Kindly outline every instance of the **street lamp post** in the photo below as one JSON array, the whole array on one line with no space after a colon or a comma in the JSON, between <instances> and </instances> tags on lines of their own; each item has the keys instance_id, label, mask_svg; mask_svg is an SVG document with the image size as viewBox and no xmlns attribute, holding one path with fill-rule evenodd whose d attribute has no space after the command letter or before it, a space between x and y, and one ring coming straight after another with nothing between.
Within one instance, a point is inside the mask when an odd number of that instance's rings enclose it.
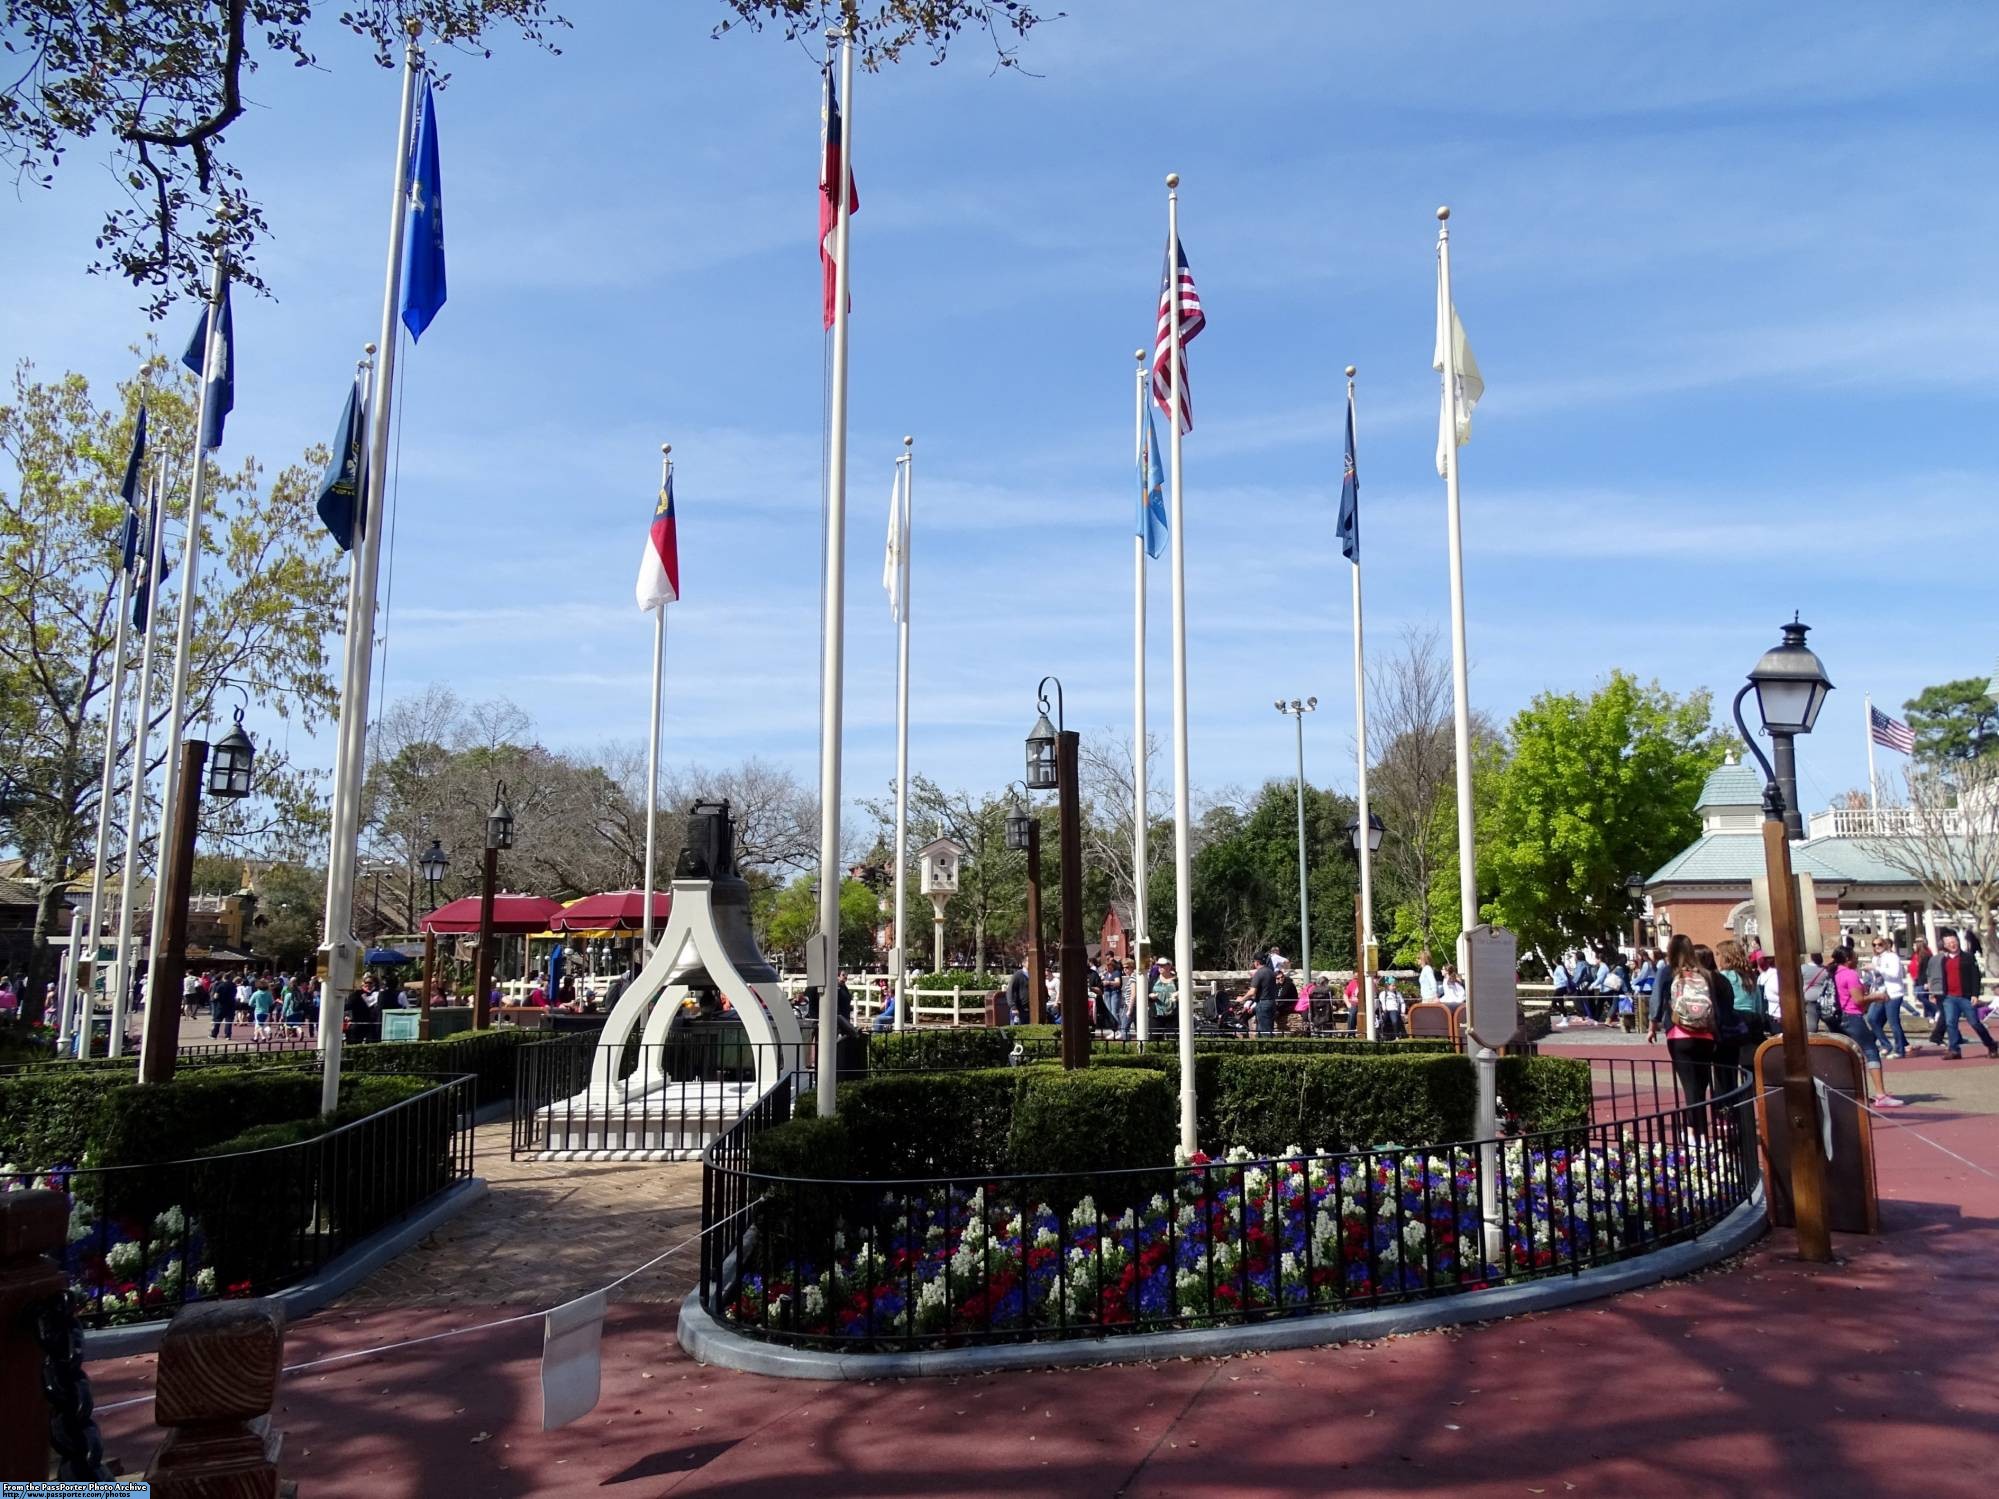
<instances>
[{"instance_id":1,"label":"street lamp post","mask_svg":"<svg viewBox=\"0 0 1999 1499\"><path fill-rule=\"evenodd\" d=\"M473 1011L474 1030L489 1027L491 1015L490 997L493 964L492 926L498 853L513 846L513 816L507 801L504 780L496 785L496 802L488 817L485 843L479 932L475 966L475 989Z\"/></svg>"},{"instance_id":2,"label":"street lamp post","mask_svg":"<svg viewBox=\"0 0 1999 1499\"><path fill-rule=\"evenodd\" d=\"M1026 860L1026 912L1028 931L1027 951L1030 992L1028 1015L1029 1023L1041 1023L1045 992L1044 959L1041 932L1040 820L1027 809L1025 784L1014 783L1021 786L1021 793L1005 820L1005 838L1007 849L1024 853Z\"/></svg>"},{"instance_id":3,"label":"street lamp post","mask_svg":"<svg viewBox=\"0 0 1999 1499\"><path fill-rule=\"evenodd\" d=\"M1302 726L1304 715L1316 709L1316 695L1303 700L1276 701L1274 705L1279 712L1293 718L1296 726L1297 764L1296 782L1300 917L1300 973L1308 990L1311 982L1311 944L1309 919L1308 864L1304 791L1305 787Z\"/></svg>"},{"instance_id":4,"label":"street lamp post","mask_svg":"<svg viewBox=\"0 0 1999 1499\"><path fill-rule=\"evenodd\" d=\"M1632 906L1632 944L1634 955L1644 944L1644 911L1643 907L1645 880L1641 874L1634 872L1625 879L1624 887Z\"/></svg>"},{"instance_id":5,"label":"street lamp post","mask_svg":"<svg viewBox=\"0 0 1999 1499\"><path fill-rule=\"evenodd\" d=\"M1079 734L1062 727L1063 707L1061 683L1049 675L1037 687L1038 718L1026 741L1026 786L1031 790L1056 790L1058 797L1058 844L1061 866L1059 959L1062 1007L1062 1057L1065 1068L1087 1067L1091 1041L1085 947L1082 933L1079 768ZM1049 723L1047 690L1051 681L1055 687L1056 723Z\"/></svg>"},{"instance_id":6,"label":"street lamp post","mask_svg":"<svg viewBox=\"0 0 1999 1499\"><path fill-rule=\"evenodd\" d=\"M426 887L428 909L433 912L438 908L440 887L449 865L449 859L438 838L433 838L428 849L420 856L419 863ZM430 1039L431 1011L435 983L436 933L427 927L424 934L423 987L420 1003L419 1036L425 1040Z\"/></svg>"},{"instance_id":7,"label":"street lamp post","mask_svg":"<svg viewBox=\"0 0 1999 1499\"><path fill-rule=\"evenodd\" d=\"M1763 838L1772 926L1769 939L1778 972L1785 1067L1784 1097L1790 1144L1791 1185L1799 1251L1805 1261L1831 1262L1832 1256L1826 1212L1825 1162L1819 1147L1821 1133L1805 1018L1800 955L1800 922L1789 842L1803 832L1791 799L1795 797L1794 738L1811 731L1831 684L1817 655L1804 643L1808 628L1796 618L1782 629L1782 640L1759 660L1732 704L1737 728L1765 775ZM1776 764L1763 754L1744 722L1741 703L1754 690L1762 729L1773 741Z\"/></svg>"},{"instance_id":8,"label":"street lamp post","mask_svg":"<svg viewBox=\"0 0 1999 1499\"><path fill-rule=\"evenodd\" d=\"M181 998L185 978L188 914L204 766L209 796L225 800L242 800L250 795L254 769L255 745L243 727L243 709L237 709L232 730L214 745L191 738L183 744L172 850L161 850L165 866L164 910L167 918L164 940L155 942L156 960L150 982L151 1003L146 1012L140 1052L139 1082L160 1084L171 1080L176 1068Z\"/></svg>"},{"instance_id":9,"label":"street lamp post","mask_svg":"<svg viewBox=\"0 0 1999 1499\"><path fill-rule=\"evenodd\" d=\"M1375 1039L1374 994L1375 962L1370 943L1371 919L1366 888L1361 888L1355 894L1355 939L1356 969L1361 979L1356 998L1362 1009L1362 1023L1356 1029L1369 1040ZM1379 815L1369 811L1364 835L1358 815L1347 823L1346 830L1357 861L1365 873L1367 861L1372 854L1378 852L1385 834L1385 825Z\"/></svg>"}]
</instances>

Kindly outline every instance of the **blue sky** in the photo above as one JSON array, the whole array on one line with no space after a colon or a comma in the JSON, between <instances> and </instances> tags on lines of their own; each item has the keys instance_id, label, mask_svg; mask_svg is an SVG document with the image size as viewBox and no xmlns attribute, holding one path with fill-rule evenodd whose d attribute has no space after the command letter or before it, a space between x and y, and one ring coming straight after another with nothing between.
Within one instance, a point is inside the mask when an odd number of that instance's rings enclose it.
<instances>
[{"instance_id":1,"label":"blue sky","mask_svg":"<svg viewBox=\"0 0 1999 1499\"><path fill-rule=\"evenodd\" d=\"M1131 351L1151 341L1169 169L1182 173L1182 233L1209 319L1190 356L1198 426L1185 442L1193 780L1210 789L1290 773L1293 736L1271 699L1317 694L1307 751L1315 781L1351 783L1349 580L1334 537L1342 366L1358 364L1370 640L1448 618L1442 484L1434 478L1433 209L1451 204L1457 300L1488 384L1462 464L1474 701L1502 720L1539 690L1585 688L1611 668L1728 692L1796 607L1839 688L1800 759L1809 803L1864 779L1863 692L1893 706L1927 682L1990 671L1995 655L1993 393L1999 382L1990 88L1999 37L1990 6L1685 3L1261 7L1076 0L1022 50L1033 76L995 72L979 43L857 82L849 120L862 207L854 226L846 784L849 797L879 792L893 771L894 635L878 580L891 462L906 431L918 451L912 765L946 784L991 787L1018 775L1036 679L1060 674L1072 727L1130 726ZM491 62L457 58L439 104L451 301L406 361L387 692L445 680L466 698L509 695L561 746L643 738L651 635L630 594L664 440L675 444L685 602L671 612L665 754L672 764L762 755L815 777L823 358L815 248L819 91L814 59L774 34L708 39L717 4L577 5L561 58L503 46ZM226 451L280 462L331 433L354 357L376 328L396 81L329 28L319 71L265 70L230 143L264 193L275 235L261 259L279 301L238 300L239 397ZM86 148L55 191L8 200L0 352L112 381L144 327L131 289L82 274L107 179ZM1153 569L1152 725L1168 734L1165 567Z\"/></svg>"}]
</instances>

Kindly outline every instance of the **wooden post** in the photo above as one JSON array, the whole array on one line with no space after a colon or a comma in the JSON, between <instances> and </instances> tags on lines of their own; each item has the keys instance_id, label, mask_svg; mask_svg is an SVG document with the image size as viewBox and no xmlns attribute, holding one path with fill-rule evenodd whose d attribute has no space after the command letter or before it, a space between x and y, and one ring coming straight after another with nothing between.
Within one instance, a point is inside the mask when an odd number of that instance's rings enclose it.
<instances>
[{"instance_id":1,"label":"wooden post","mask_svg":"<svg viewBox=\"0 0 1999 1499\"><path fill-rule=\"evenodd\" d=\"M64 1291L66 1276L51 1257L62 1248L69 1223L69 1206L62 1194L40 1190L0 1194L0 1412L0 1480L44 1480L50 1475L50 1416L42 1388L43 1356L37 1337L33 1308Z\"/></svg>"},{"instance_id":2,"label":"wooden post","mask_svg":"<svg viewBox=\"0 0 1999 1499\"><path fill-rule=\"evenodd\" d=\"M1060 962L1062 1005L1062 1055L1065 1068L1087 1067L1092 1035L1089 991L1082 919L1082 866L1079 779L1079 734L1062 729L1057 736L1057 768L1059 811L1059 849L1061 861L1060 927Z\"/></svg>"},{"instance_id":3,"label":"wooden post","mask_svg":"<svg viewBox=\"0 0 1999 1499\"><path fill-rule=\"evenodd\" d=\"M175 814L176 846L170 851L164 895L165 938L156 938L142 1034L139 1076L140 1083L171 1082L176 1068L183 982L185 977L188 917L202 783L209 746L197 738L183 744Z\"/></svg>"},{"instance_id":4,"label":"wooden post","mask_svg":"<svg viewBox=\"0 0 1999 1499\"><path fill-rule=\"evenodd\" d=\"M277 1499L281 1489L276 1460L281 1435L269 1423L283 1361L283 1316L279 1304L270 1298L193 1303L176 1313L162 1341L157 1361L154 1420L169 1431L145 1473L155 1499Z\"/></svg>"},{"instance_id":5,"label":"wooden post","mask_svg":"<svg viewBox=\"0 0 1999 1499\"><path fill-rule=\"evenodd\" d=\"M480 926L475 965L475 991L473 1001L473 1029L482 1030L489 1026L491 1018L490 996L493 972L493 937L492 926L498 849L488 846L484 852L483 879L480 912Z\"/></svg>"},{"instance_id":6,"label":"wooden post","mask_svg":"<svg viewBox=\"0 0 1999 1499\"><path fill-rule=\"evenodd\" d=\"M1779 978L1785 1069L1784 1098L1790 1141L1791 1187L1800 1257L1809 1262L1831 1262L1832 1256L1826 1210L1825 1163L1817 1144L1821 1136L1805 1020L1800 951L1800 916L1786 824L1778 818L1766 818L1762 827L1773 931L1770 935Z\"/></svg>"},{"instance_id":7,"label":"wooden post","mask_svg":"<svg viewBox=\"0 0 1999 1499\"><path fill-rule=\"evenodd\" d=\"M1030 1000L1028 1015L1030 1023L1039 1024L1043 1022L1045 991L1045 971L1042 938L1041 897L1040 823L1037 816L1029 821L1027 851L1027 890L1028 960L1030 983Z\"/></svg>"}]
</instances>

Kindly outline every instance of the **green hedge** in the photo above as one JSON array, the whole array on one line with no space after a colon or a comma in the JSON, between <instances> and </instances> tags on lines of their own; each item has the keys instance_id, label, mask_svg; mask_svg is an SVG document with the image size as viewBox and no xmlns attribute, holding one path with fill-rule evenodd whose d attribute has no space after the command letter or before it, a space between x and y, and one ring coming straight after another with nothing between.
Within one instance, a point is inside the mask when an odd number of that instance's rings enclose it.
<instances>
[{"instance_id":1,"label":"green hedge","mask_svg":"<svg viewBox=\"0 0 1999 1499\"><path fill-rule=\"evenodd\" d=\"M948 969L937 972L913 976L909 982L909 988L919 991L949 990L954 988L986 994L1006 985L1011 980L1011 972L979 972L963 969Z\"/></svg>"},{"instance_id":2,"label":"green hedge","mask_svg":"<svg viewBox=\"0 0 1999 1499\"><path fill-rule=\"evenodd\" d=\"M1356 1056L1209 1055L1196 1059L1207 1078L1197 1077L1198 1094L1213 1100L1203 1111L1202 1143L1211 1153L1239 1147L1270 1155L1295 1148L1317 1153L1362 1149L1389 1144L1421 1144L1461 1140L1470 1136L1475 1112L1475 1083L1472 1062L1462 1055Z\"/></svg>"},{"instance_id":3,"label":"green hedge","mask_svg":"<svg viewBox=\"0 0 1999 1499\"><path fill-rule=\"evenodd\" d=\"M1008 1067L941 1073L889 1073L840 1084L838 1110L848 1132L849 1158L860 1175L890 1179L1004 1172L1007 1168L1005 1152L1021 1070Z\"/></svg>"},{"instance_id":4,"label":"green hedge","mask_svg":"<svg viewBox=\"0 0 1999 1499\"><path fill-rule=\"evenodd\" d=\"M1006 1160L1010 1171L1026 1174L1088 1172L1160 1166L1171 1162L1178 1135L1178 1097L1163 1072L1147 1069L1064 1070L1036 1068L1021 1069L1007 1141Z\"/></svg>"},{"instance_id":5,"label":"green hedge","mask_svg":"<svg viewBox=\"0 0 1999 1499\"><path fill-rule=\"evenodd\" d=\"M39 1068L0 1076L0 1164L30 1169L60 1164L75 1164L84 1159L98 1130L102 1107L110 1092L104 1075L72 1069L47 1071Z\"/></svg>"},{"instance_id":6,"label":"green hedge","mask_svg":"<svg viewBox=\"0 0 1999 1499\"><path fill-rule=\"evenodd\" d=\"M1498 1061L1497 1084L1502 1110L1512 1118L1515 1131L1528 1133L1580 1127L1590 1123L1592 1107L1591 1064L1583 1059L1557 1056L1502 1056Z\"/></svg>"},{"instance_id":7,"label":"green hedge","mask_svg":"<svg viewBox=\"0 0 1999 1499\"><path fill-rule=\"evenodd\" d=\"M868 1063L871 1071L952 1070L1005 1065L1015 1040L1005 1028L964 1027L960 1028L915 1029L869 1036L868 1041Z\"/></svg>"}]
</instances>

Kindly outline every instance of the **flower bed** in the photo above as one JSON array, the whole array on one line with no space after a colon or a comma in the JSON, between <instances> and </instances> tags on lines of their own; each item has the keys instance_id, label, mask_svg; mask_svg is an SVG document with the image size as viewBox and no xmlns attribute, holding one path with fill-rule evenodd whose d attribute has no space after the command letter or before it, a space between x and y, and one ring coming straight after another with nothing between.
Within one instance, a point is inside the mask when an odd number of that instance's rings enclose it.
<instances>
[{"instance_id":1,"label":"flower bed","mask_svg":"<svg viewBox=\"0 0 1999 1499\"><path fill-rule=\"evenodd\" d=\"M60 1165L41 1172L17 1172L0 1166L0 1192L46 1190L62 1193L70 1200L69 1228L59 1259L73 1294L89 1305L99 1324L123 1324L164 1316L181 1303L212 1298L217 1294L216 1270L205 1262L206 1237L200 1225L175 1205L147 1218L101 1214L90 1201L71 1192L74 1168ZM226 1295L249 1295L248 1283L223 1289Z\"/></svg>"},{"instance_id":2,"label":"flower bed","mask_svg":"<svg viewBox=\"0 0 1999 1499\"><path fill-rule=\"evenodd\" d=\"M1064 1214L1036 1193L1049 1185L1034 1179L906 1184L874 1200L868 1222L841 1221L819 1233L786 1217L800 1199L773 1180L752 1210L760 1231L738 1240L738 1289L716 1310L732 1326L794 1343L864 1350L1204 1326L1460 1292L1627 1257L1713 1226L1748 1195L1739 1135L1724 1126L1711 1135L1688 1131L1580 1132L1507 1141L1490 1148L1497 1172L1497 1253L1486 1256L1478 1146L1393 1149L1338 1156L1196 1158L1170 1170L1171 1185L1138 1207L1107 1215L1086 1195ZM1168 1173L1106 1173L1104 1187L1115 1192L1120 1178ZM804 1252L815 1236L826 1253Z\"/></svg>"}]
</instances>

